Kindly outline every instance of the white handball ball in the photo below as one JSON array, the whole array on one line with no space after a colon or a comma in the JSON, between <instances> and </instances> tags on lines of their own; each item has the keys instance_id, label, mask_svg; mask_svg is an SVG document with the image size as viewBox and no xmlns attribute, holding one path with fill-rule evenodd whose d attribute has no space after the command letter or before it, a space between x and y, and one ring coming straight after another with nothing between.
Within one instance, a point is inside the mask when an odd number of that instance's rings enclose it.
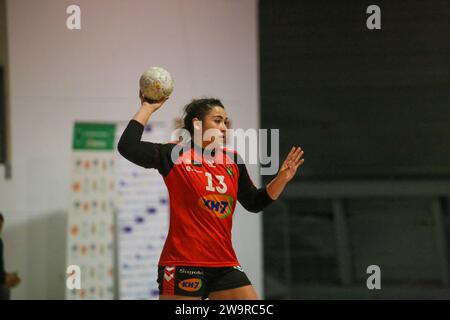
<instances>
[{"instance_id":1,"label":"white handball ball","mask_svg":"<svg viewBox=\"0 0 450 320\"><path fill-rule=\"evenodd\" d=\"M174 87L172 78L169 72L163 68L157 67L152 67L143 73L140 78L140 89L144 97L147 99L155 101L159 101L164 98L169 96L172 92Z\"/></svg>"}]
</instances>

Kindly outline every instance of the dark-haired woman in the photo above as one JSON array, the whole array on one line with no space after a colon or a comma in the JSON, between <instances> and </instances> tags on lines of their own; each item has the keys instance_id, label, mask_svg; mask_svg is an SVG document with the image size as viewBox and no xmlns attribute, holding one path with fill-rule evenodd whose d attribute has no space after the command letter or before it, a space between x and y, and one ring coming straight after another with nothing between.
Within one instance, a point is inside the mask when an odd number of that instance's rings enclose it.
<instances>
[{"instance_id":1,"label":"dark-haired woman","mask_svg":"<svg viewBox=\"0 0 450 320\"><path fill-rule=\"evenodd\" d=\"M145 100L140 93L141 107L130 122L122 135L118 145L119 152L130 161L142 167L157 169L163 178L168 190L170 201L170 223L168 235L158 265L158 282L161 299L258 299L256 293L251 283L241 267L232 246L231 236L232 216L238 200L247 211L259 212L278 198L288 182L294 177L298 168L304 162L302 149L293 147L273 180L263 188L256 189L241 158L236 151L223 147L228 118L223 104L217 99L195 99L185 107L184 128L193 136L198 132L206 132L210 129L214 129L214 136L201 135L200 141L193 138L188 142L153 143L141 141L143 130L151 115L161 107L167 99L156 103ZM177 145L180 151L172 152Z\"/></svg>"}]
</instances>

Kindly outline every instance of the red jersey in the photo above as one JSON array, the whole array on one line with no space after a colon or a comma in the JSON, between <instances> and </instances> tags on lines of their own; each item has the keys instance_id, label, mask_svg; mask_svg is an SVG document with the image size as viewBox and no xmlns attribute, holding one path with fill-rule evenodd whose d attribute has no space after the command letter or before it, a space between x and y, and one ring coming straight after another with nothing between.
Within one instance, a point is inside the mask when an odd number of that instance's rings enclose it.
<instances>
[{"instance_id":1,"label":"red jersey","mask_svg":"<svg viewBox=\"0 0 450 320\"><path fill-rule=\"evenodd\" d=\"M211 156L202 155L202 149L191 144L189 146L178 143L169 143L163 144L140 141L145 126L134 120L131 120L119 141L118 150L125 158L143 167L157 169L161 174L168 189L170 201L170 222L168 234L158 265L186 266L223 267L240 265L232 246L231 232L233 215L237 200L241 203L243 207L252 212L258 212L274 201L269 197L265 188L256 188L249 176L244 163L236 151L225 148L216 148Z\"/></svg>"}]
</instances>

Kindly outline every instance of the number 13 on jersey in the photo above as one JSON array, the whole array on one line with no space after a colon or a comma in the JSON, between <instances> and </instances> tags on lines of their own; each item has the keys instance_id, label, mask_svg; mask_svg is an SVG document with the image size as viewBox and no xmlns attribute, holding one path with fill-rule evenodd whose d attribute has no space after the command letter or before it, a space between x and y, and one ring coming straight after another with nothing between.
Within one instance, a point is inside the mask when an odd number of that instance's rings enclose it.
<instances>
[{"instance_id":1,"label":"number 13 on jersey","mask_svg":"<svg viewBox=\"0 0 450 320\"><path fill-rule=\"evenodd\" d=\"M222 194L226 193L227 189L227 186L224 180L225 180L225 177L221 175L215 175L215 176L218 181L220 185L214 187L213 184L213 178L211 173L205 172L206 177L207 175L208 183L206 187L206 190L211 191L216 191Z\"/></svg>"}]
</instances>

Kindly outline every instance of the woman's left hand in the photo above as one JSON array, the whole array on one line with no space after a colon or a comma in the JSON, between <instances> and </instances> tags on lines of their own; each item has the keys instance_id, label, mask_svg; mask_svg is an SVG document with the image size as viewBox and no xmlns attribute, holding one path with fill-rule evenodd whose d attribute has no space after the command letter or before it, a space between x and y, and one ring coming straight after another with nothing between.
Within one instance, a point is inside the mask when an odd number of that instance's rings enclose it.
<instances>
[{"instance_id":1,"label":"woman's left hand","mask_svg":"<svg viewBox=\"0 0 450 320\"><path fill-rule=\"evenodd\" d=\"M304 151L299 147L292 147L291 151L290 152L284 161L277 175L277 177L278 177L285 181L286 183L290 181L295 175L299 166L303 164L305 159L301 157L304 155Z\"/></svg>"}]
</instances>

